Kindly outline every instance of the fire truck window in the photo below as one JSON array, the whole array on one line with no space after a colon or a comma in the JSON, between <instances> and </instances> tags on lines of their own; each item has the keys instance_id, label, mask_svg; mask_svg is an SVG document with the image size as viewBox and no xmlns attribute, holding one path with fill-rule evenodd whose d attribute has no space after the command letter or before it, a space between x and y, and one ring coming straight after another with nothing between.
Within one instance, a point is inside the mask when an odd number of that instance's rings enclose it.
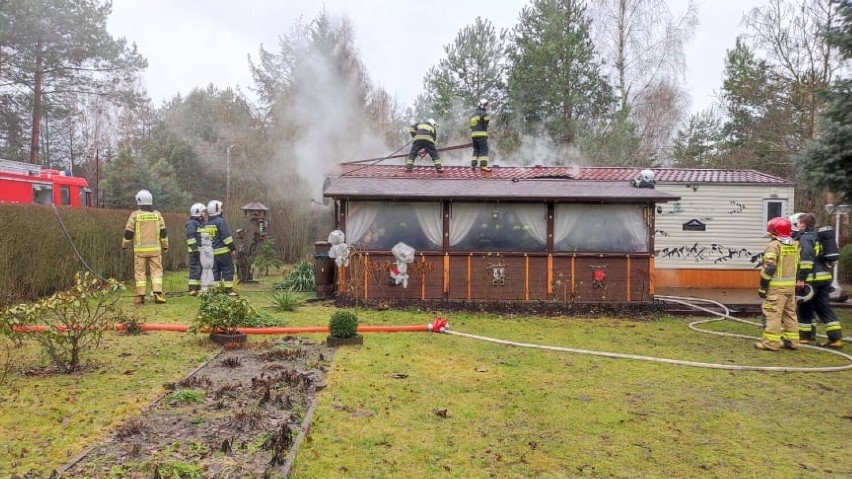
<instances>
[{"instance_id":1,"label":"fire truck window","mask_svg":"<svg viewBox=\"0 0 852 479\"><path fill-rule=\"evenodd\" d=\"M61 205L69 205L71 204L71 200L70 187L68 186L62 186L60 187L61 199Z\"/></svg>"}]
</instances>

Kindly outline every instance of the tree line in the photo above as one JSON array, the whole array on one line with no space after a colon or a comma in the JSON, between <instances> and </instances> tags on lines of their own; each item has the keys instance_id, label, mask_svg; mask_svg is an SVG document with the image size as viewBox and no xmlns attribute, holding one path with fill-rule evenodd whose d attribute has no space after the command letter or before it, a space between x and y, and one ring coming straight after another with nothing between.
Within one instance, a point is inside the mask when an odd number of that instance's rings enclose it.
<instances>
[{"instance_id":1,"label":"tree line","mask_svg":"<svg viewBox=\"0 0 852 479\"><path fill-rule=\"evenodd\" d=\"M408 142L407 126L412 120L433 117L440 121L439 140L447 145L468 141L467 118L480 97L491 101L494 159L504 164L581 164L601 166L676 167L754 169L796 181L799 209L816 210L823 202L851 200L852 165L846 154L850 76L847 63L852 51L852 6L849 0L770 0L745 15L746 32L729 47L717 102L705 110L687 117L689 98L684 86L685 48L698 24L698 10L692 3L683 15L674 15L664 0L532 0L521 10L514 28L497 30L488 18L476 17L444 49L444 57L428 71L414 105L402 105L371 78L361 59L350 19L323 11L309 21L299 20L281 35L275 49L260 48L248 61L257 101L238 89L206 85L154 107L138 80L148 64L134 44L106 32L112 2L97 0L1 0L0 5L0 157L64 169L89 179L100 205L115 208L131 207L134 192L150 188L162 210L184 211L193 201L224 199L227 215L240 215L239 205L259 200L271 208L273 233L282 236L281 252L288 260L299 257L307 246L325 234L313 219L326 210L319 200L323 171L341 161L380 157Z\"/></svg>"}]
</instances>

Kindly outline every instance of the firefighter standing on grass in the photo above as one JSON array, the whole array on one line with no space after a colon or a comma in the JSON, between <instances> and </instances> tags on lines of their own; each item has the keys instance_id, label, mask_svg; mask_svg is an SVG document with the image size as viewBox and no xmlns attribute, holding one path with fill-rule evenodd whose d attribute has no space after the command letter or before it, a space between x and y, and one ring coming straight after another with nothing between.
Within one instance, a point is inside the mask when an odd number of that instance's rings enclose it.
<instances>
[{"instance_id":1,"label":"firefighter standing on grass","mask_svg":"<svg viewBox=\"0 0 852 479\"><path fill-rule=\"evenodd\" d=\"M798 222L800 253L800 261L796 284L797 288L803 288L807 284L813 289L813 299L800 303L798 307L799 334L800 342L804 344L813 343L816 339L816 328L813 323L816 316L824 323L828 340L818 345L839 349L843 348L842 329L836 315L831 306L829 297L833 278L831 268L823 258L822 246L815 230L815 216L811 213L798 213L792 217Z\"/></svg>"},{"instance_id":2,"label":"firefighter standing on grass","mask_svg":"<svg viewBox=\"0 0 852 479\"><path fill-rule=\"evenodd\" d=\"M200 293L201 286L202 267L200 249L202 245L202 239L201 235L204 230L204 214L206 211L206 206L201 203L194 203L190 209L190 218L185 225L186 233L186 241L188 249L188 262L189 268L188 287L189 295L196 296Z\"/></svg>"},{"instance_id":3,"label":"firefighter standing on grass","mask_svg":"<svg viewBox=\"0 0 852 479\"><path fill-rule=\"evenodd\" d=\"M160 213L153 209L153 199L150 191L142 189L135 196L138 209L132 212L126 223L122 245L122 249L126 250L132 243L134 252L135 304L144 304L146 289L146 272L150 269L152 288L155 303L161 304L166 302L162 289L163 278L162 253L168 250L169 246L167 232L164 219Z\"/></svg>"},{"instance_id":4,"label":"firefighter standing on grass","mask_svg":"<svg viewBox=\"0 0 852 479\"><path fill-rule=\"evenodd\" d=\"M207 206L207 213L209 217L205 226L205 230L211 236L214 256L214 264L213 269L214 281L222 284L227 294L235 297L237 293L233 291L234 283L234 268L233 253L237 250L230 232L226 221L223 216L222 206L222 202L217 200L211 200Z\"/></svg>"},{"instance_id":5,"label":"firefighter standing on grass","mask_svg":"<svg viewBox=\"0 0 852 479\"><path fill-rule=\"evenodd\" d=\"M755 348L762 350L777 351L783 346L789 349L798 349L799 337L796 310L795 283L799 260L798 246L791 236L792 230L790 220L784 217L775 217L767 223L767 230L771 239L763 255L759 294L763 301L762 308L766 321L761 341L755 343Z\"/></svg>"},{"instance_id":6,"label":"firefighter standing on grass","mask_svg":"<svg viewBox=\"0 0 852 479\"><path fill-rule=\"evenodd\" d=\"M491 171L488 165L488 155L489 151L488 144L488 127L491 117L488 111L489 102L485 99L481 99L476 110L470 120L471 135L473 150L473 157L471 163L471 168L475 169L478 167L485 172Z\"/></svg>"},{"instance_id":7,"label":"firefighter standing on grass","mask_svg":"<svg viewBox=\"0 0 852 479\"><path fill-rule=\"evenodd\" d=\"M435 146L437 125L436 121L430 118L424 122L416 123L410 127L410 134L413 139L412 147L406 161L405 171L410 171L413 169L415 157L422 150L429 154L438 173L443 172L440 156Z\"/></svg>"}]
</instances>

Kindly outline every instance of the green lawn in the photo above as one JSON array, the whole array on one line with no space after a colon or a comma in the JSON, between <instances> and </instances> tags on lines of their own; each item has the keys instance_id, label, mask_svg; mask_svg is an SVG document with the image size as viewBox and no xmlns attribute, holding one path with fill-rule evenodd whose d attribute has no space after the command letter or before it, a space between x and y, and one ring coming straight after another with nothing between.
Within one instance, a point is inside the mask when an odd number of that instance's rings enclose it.
<instances>
[{"instance_id":1,"label":"green lawn","mask_svg":"<svg viewBox=\"0 0 852 479\"><path fill-rule=\"evenodd\" d=\"M399 478L735 477L852 477L852 399L852 372L796 373L717 370L506 346L455 336L426 333L369 333L361 347L339 348L319 399L309 437L302 444L291 476L295 478ZM217 351L204 337L175 333L151 333L133 337L111 333L91 359L96 368L70 376L13 376L0 390L0 477L34 471L47 475L164 392L163 384L183 377ZM750 340L720 337L688 330L688 319L667 317L649 321L454 314L448 316L452 330L521 342L713 363L773 366L840 366L848 363L843 358L811 350L770 353L754 351ZM167 305L133 308L129 294L123 301L148 322L189 324L199 300L188 296L170 297ZM362 325L426 324L435 317L429 311L357 311ZM326 325L334 309L325 303L310 303L291 313L271 313L289 326ZM268 306L269 286L281 276L270 276L240 290L256 307ZM727 321L706 325L707 329L759 336L759 327ZM30 369L44 363L32 346L14 352L18 368ZM169 275L166 290L181 290L183 275ZM845 336L852 334L852 313L842 309ZM306 335L320 342L324 335Z\"/></svg>"}]
</instances>

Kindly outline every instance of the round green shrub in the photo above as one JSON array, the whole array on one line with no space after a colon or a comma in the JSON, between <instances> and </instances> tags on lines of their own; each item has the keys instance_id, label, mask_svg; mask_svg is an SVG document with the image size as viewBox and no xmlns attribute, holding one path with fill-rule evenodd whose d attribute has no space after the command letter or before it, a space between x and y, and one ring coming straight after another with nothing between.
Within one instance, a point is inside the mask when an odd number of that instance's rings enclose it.
<instances>
[{"instance_id":1,"label":"round green shrub","mask_svg":"<svg viewBox=\"0 0 852 479\"><path fill-rule=\"evenodd\" d=\"M347 311L339 311L332 314L329 326L329 335L336 338L349 338L354 337L357 333L358 320L356 315L354 313Z\"/></svg>"}]
</instances>

